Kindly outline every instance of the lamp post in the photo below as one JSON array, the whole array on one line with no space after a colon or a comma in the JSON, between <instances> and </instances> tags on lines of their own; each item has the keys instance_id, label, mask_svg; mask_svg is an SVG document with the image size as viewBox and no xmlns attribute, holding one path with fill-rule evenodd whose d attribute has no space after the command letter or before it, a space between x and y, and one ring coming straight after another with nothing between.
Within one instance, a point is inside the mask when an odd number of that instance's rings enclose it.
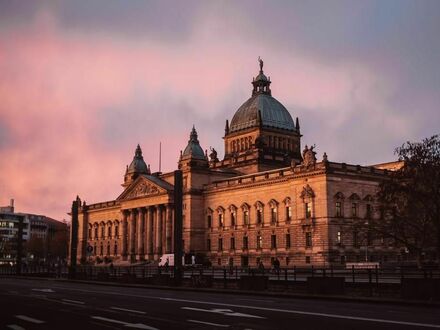
<instances>
[{"instance_id":1,"label":"lamp post","mask_svg":"<svg viewBox=\"0 0 440 330\"><path fill-rule=\"evenodd\" d=\"M365 257L365 262L368 262L368 248L369 242L368 235L369 237L368 232L368 227L369 223L367 219L364 224L367 226L366 238L366 242Z\"/></svg>"}]
</instances>

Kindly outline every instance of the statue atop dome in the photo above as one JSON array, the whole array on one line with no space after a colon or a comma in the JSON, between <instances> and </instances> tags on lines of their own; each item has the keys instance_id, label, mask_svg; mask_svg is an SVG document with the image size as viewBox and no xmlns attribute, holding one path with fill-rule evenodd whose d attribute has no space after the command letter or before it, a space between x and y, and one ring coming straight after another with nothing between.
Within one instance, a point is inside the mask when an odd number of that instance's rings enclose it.
<instances>
[{"instance_id":1,"label":"statue atop dome","mask_svg":"<svg viewBox=\"0 0 440 330\"><path fill-rule=\"evenodd\" d=\"M260 68L260 72L263 72L263 67L264 63L262 59L259 57L258 58Z\"/></svg>"}]
</instances>

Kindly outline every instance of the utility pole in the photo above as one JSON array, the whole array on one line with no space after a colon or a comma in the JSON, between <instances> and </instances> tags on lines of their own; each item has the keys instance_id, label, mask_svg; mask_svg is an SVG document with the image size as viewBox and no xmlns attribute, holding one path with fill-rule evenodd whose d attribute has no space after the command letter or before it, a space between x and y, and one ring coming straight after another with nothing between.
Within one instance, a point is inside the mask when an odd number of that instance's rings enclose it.
<instances>
[{"instance_id":1,"label":"utility pole","mask_svg":"<svg viewBox=\"0 0 440 330\"><path fill-rule=\"evenodd\" d=\"M182 185L183 187L182 171L177 169L174 173L174 258L175 280L179 285L181 280L182 274L182 259L183 253L182 240L183 240L182 233L183 221L182 212L183 196L183 192Z\"/></svg>"}]
</instances>

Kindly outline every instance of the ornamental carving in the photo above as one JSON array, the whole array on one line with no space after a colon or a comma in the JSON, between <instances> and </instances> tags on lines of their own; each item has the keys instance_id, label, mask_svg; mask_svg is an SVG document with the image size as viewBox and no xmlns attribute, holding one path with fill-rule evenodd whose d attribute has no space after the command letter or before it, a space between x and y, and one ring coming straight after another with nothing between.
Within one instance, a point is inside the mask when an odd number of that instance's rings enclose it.
<instances>
[{"instance_id":1,"label":"ornamental carving","mask_svg":"<svg viewBox=\"0 0 440 330\"><path fill-rule=\"evenodd\" d=\"M300 196L301 196L302 199L307 198L314 198L315 196L313 189L307 184L303 189Z\"/></svg>"},{"instance_id":2,"label":"ornamental carving","mask_svg":"<svg viewBox=\"0 0 440 330\"><path fill-rule=\"evenodd\" d=\"M159 193L159 189L155 186L146 182L142 182L136 186L127 196L128 198L132 198L142 196L158 194Z\"/></svg>"}]
</instances>

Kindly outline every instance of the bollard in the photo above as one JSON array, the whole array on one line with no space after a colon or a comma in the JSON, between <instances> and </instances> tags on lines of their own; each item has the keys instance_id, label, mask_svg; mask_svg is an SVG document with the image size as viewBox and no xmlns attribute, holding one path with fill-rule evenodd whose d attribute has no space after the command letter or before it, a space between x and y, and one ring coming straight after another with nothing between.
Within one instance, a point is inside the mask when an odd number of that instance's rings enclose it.
<instances>
[{"instance_id":1,"label":"bollard","mask_svg":"<svg viewBox=\"0 0 440 330\"><path fill-rule=\"evenodd\" d=\"M372 274L371 269L368 269L368 273L369 289L369 295L371 296L373 295L372 284Z\"/></svg>"}]
</instances>

